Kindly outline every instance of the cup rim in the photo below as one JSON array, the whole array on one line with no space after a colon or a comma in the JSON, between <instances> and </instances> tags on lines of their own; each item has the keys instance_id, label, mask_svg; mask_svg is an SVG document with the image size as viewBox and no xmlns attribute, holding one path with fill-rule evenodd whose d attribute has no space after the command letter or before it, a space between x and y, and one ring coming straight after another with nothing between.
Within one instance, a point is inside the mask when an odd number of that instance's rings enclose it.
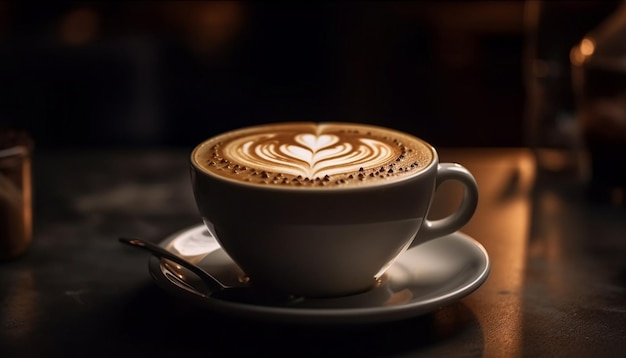
<instances>
[{"instance_id":1,"label":"cup rim","mask_svg":"<svg viewBox=\"0 0 626 358\"><path fill-rule=\"evenodd\" d=\"M286 191L300 192L322 193L334 191L348 191L369 190L383 188L392 185L396 185L423 175L431 171L433 167L437 166L439 162L438 154L435 148L428 142L414 135L391 128L356 122L336 122L332 121L316 122L308 122L298 121L286 122L275 122L243 127L224 132L210 137L201 142L191 151L189 159L192 166L199 173L222 182L251 189ZM396 133L403 136L407 136L423 144L432 153L432 159L428 165L419 171L403 176L399 180L382 181L372 185L338 186L324 186L320 187L296 186L284 186L261 184L237 180L222 176L217 175L198 164L195 159L196 153L206 145L210 141L218 137L234 132L250 130L255 128L282 124L312 124L321 125L325 124L332 125L349 125L388 131L392 133Z\"/></svg>"}]
</instances>

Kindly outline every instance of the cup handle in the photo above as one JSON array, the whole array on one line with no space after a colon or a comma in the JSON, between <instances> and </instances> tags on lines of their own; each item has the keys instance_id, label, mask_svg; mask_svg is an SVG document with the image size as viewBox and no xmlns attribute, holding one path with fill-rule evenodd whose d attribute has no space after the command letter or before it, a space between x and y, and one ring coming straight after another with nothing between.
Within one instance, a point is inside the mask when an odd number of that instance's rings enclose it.
<instances>
[{"instance_id":1,"label":"cup handle","mask_svg":"<svg viewBox=\"0 0 626 358\"><path fill-rule=\"evenodd\" d=\"M464 167L459 164L453 163L440 163L438 167L435 190L436 191L442 183L448 180L452 180L459 181L464 187L464 196L459 208L455 212L444 218L436 220L429 220L425 218L419 231L411 246L417 245L426 241L456 232L470 220L476 209L478 202L478 187L475 179L471 173Z\"/></svg>"}]
</instances>

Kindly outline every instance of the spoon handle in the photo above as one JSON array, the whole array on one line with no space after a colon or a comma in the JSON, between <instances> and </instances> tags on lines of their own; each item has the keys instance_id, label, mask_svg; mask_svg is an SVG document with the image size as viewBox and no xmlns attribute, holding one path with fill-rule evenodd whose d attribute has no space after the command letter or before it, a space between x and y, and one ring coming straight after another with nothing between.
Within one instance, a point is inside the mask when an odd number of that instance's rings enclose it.
<instances>
[{"instance_id":1,"label":"spoon handle","mask_svg":"<svg viewBox=\"0 0 626 358\"><path fill-rule=\"evenodd\" d=\"M219 291L228 288L210 274L198 266L191 263L177 255L155 244L143 240L120 237L118 240L122 243L138 248L143 249L162 259L167 259L176 263L184 267L198 276L208 287L212 291Z\"/></svg>"}]
</instances>

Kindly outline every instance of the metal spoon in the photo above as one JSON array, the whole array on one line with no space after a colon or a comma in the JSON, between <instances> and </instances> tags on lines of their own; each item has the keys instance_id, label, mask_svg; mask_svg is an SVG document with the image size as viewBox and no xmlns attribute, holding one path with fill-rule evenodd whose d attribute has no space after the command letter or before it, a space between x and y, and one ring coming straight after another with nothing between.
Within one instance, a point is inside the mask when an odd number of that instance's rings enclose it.
<instances>
[{"instance_id":1,"label":"metal spoon","mask_svg":"<svg viewBox=\"0 0 626 358\"><path fill-rule=\"evenodd\" d=\"M251 285L239 286L226 286L213 276L200 267L169 251L155 244L143 240L127 238L122 237L117 239L122 243L145 250L160 258L170 260L189 270L200 278L207 287L207 292L201 293L207 296L232 301L244 303L282 306L286 304L293 303L302 299L258 288Z\"/></svg>"}]
</instances>

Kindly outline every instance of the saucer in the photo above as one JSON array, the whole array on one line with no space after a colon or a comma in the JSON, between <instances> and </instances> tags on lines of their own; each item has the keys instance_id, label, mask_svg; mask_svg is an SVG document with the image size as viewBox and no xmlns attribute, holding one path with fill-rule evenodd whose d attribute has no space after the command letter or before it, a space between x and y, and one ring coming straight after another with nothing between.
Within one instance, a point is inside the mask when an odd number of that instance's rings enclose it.
<instances>
[{"instance_id":1,"label":"saucer","mask_svg":"<svg viewBox=\"0 0 626 358\"><path fill-rule=\"evenodd\" d=\"M188 271L169 261L152 256L149 262L149 272L158 285L163 289L186 300L223 314L230 314L244 317L283 322L314 323L369 323L399 320L413 317L430 312L467 296L483 284L489 274L490 264L488 254L481 244L465 234L458 232L426 242L409 249L399 257L381 278L375 288L363 293L335 298L306 298L278 303L243 303L206 295L200 280ZM203 225L198 225L173 234L159 245L200 266L227 286L245 286L245 276L241 270L224 251Z\"/></svg>"}]
</instances>

